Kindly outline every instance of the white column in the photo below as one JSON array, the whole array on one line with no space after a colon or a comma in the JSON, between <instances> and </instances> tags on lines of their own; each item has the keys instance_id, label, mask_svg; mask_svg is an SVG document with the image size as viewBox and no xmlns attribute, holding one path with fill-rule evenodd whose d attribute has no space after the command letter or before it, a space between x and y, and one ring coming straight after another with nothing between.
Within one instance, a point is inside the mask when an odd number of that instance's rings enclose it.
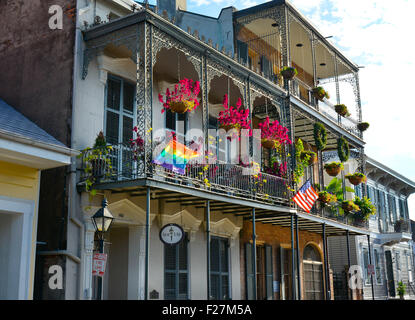
<instances>
[{"instance_id":1,"label":"white column","mask_svg":"<svg viewBox=\"0 0 415 320\"><path fill-rule=\"evenodd\" d=\"M91 221L84 222L85 223L85 235L84 233L85 241L85 246L83 254L84 263L83 265L84 269L83 276L84 274L83 284L84 300L92 300L92 262L93 258L94 238L95 229Z\"/></svg>"},{"instance_id":2,"label":"white column","mask_svg":"<svg viewBox=\"0 0 415 320\"><path fill-rule=\"evenodd\" d=\"M144 226L129 226L129 236L128 259L128 300L140 300L144 298L144 263L145 249Z\"/></svg>"}]
</instances>

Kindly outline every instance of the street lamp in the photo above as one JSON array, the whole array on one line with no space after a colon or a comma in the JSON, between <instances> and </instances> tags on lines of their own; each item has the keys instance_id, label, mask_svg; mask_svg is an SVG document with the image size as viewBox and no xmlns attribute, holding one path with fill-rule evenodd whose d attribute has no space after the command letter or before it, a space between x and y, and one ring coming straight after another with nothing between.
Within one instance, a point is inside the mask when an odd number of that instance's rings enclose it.
<instances>
[{"instance_id":1,"label":"street lamp","mask_svg":"<svg viewBox=\"0 0 415 320\"><path fill-rule=\"evenodd\" d=\"M110 211L107 209L108 203L107 199L104 198L102 202L102 207L96 212L92 218L93 223L96 231L98 235L99 249L99 253L104 253L104 235L109 229L114 218ZM102 300L102 293L103 281L102 277L98 277L98 292L97 296L98 300Z\"/></svg>"}]
</instances>

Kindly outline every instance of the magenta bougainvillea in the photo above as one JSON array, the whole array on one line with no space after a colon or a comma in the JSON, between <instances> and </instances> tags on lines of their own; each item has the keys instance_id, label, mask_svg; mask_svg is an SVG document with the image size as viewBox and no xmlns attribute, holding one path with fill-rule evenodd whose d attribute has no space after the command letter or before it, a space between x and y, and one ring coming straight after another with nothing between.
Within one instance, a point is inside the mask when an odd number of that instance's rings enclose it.
<instances>
[{"instance_id":1,"label":"magenta bougainvillea","mask_svg":"<svg viewBox=\"0 0 415 320\"><path fill-rule=\"evenodd\" d=\"M280 177L285 178L287 177L287 162L280 163L277 161L272 161L272 163L270 167L266 167L265 170L266 173L269 174Z\"/></svg>"},{"instance_id":2,"label":"magenta bougainvillea","mask_svg":"<svg viewBox=\"0 0 415 320\"><path fill-rule=\"evenodd\" d=\"M249 110L241 108L242 104L240 97L236 103L236 107L229 106L228 96L229 95L225 94L223 102L224 110L219 112L218 121L222 127L226 127L240 129L249 129L249 135L252 135L251 125L251 121L249 119Z\"/></svg>"},{"instance_id":3,"label":"magenta bougainvillea","mask_svg":"<svg viewBox=\"0 0 415 320\"><path fill-rule=\"evenodd\" d=\"M133 129L133 130L136 134L137 137L135 139L131 139L130 141L132 149L133 149L134 159L136 161L140 158L144 150L144 139L139 135L137 126L136 125Z\"/></svg>"},{"instance_id":4,"label":"magenta bougainvillea","mask_svg":"<svg viewBox=\"0 0 415 320\"><path fill-rule=\"evenodd\" d=\"M258 125L261 130L261 139L271 140L276 141L281 145L288 145L292 144L292 142L289 138L288 133L288 128L285 127L280 124L278 120L274 120L271 124L268 116L263 122L258 124Z\"/></svg>"},{"instance_id":5,"label":"magenta bougainvillea","mask_svg":"<svg viewBox=\"0 0 415 320\"><path fill-rule=\"evenodd\" d=\"M185 78L185 79L179 81L179 84L176 84L172 92L168 87L164 95L159 94L159 101L163 104L163 108L161 112L164 113L166 109L170 109L173 103L182 102L186 102L187 106L187 111L191 111L195 109L199 104L198 96L200 92L200 82Z\"/></svg>"}]
</instances>

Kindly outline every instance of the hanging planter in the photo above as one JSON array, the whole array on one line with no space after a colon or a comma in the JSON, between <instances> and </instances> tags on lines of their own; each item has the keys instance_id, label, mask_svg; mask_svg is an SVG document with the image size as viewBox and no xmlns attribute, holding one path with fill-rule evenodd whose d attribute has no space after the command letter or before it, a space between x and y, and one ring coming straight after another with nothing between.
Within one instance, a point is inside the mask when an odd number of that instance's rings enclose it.
<instances>
[{"instance_id":1,"label":"hanging planter","mask_svg":"<svg viewBox=\"0 0 415 320\"><path fill-rule=\"evenodd\" d=\"M159 101L163 104L163 108L161 112L164 113L167 109L173 112L178 113L192 112L199 104L198 96L200 92L200 85L199 81L194 81L190 79L184 79L179 81L179 84L176 84L174 90L170 91L168 87L164 95L159 94Z\"/></svg>"},{"instance_id":2,"label":"hanging planter","mask_svg":"<svg viewBox=\"0 0 415 320\"><path fill-rule=\"evenodd\" d=\"M315 144L318 150L324 150L325 146L326 148L327 140L327 133L325 128L324 125L318 122L314 124L314 136Z\"/></svg>"},{"instance_id":3,"label":"hanging planter","mask_svg":"<svg viewBox=\"0 0 415 320\"><path fill-rule=\"evenodd\" d=\"M341 162L345 162L348 161L350 154L350 150L349 145L346 139L342 137L338 139L338 155Z\"/></svg>"},{"instance_id":4,"label":"hanging planter","mask_svg":"<svg viewBox=\"0 0 415 320\"><path fill-rule=\"evenodd\" d=\"M307 156L309 157L308 160L308 165L310 166L317 162L317 156L315 152L308 150L306 150L302 152L300 156L302 160L305 160Z\"/></svg>"},{"instance_id":5,"label":"hanging planter","mask_svg":"<svg viewBox=\"0 0 415 320\"><path fill-rule=\"evenodd\" d=\"M350 112L349 114L348 109L346 105L342 104L339 104L334 106L336 113L337 113L342 116L344 117L349 116L350 116Z\"/></svg>"},{"instance_id":6,"label":"hanging planter","mask_svg":"<svg viewBox=\"0 0 415 320\"><path fill-rule=\"evenodd\" d=\"M357 126L358 129L363 132L364 131L366 131L369 127L370 126L368 122L360 122L362 123L358 123Z\"/></svg>"},{"instance_id":7,"label":"hanging planter","mask_svg":"<svg viewBox=\"0 0 415 320\"><path fill-rule=\"evenodd\" d=\"M315 87L312 89L312 93L315 98L321 101L323 101L324 98L329 99L330 97L327 91L325 91L323 87Z\"/></svg>"},{"instance_id":8,"label":"hanging planter","mask_svg":"<svg viewBox=\"0 0 415 320\"><path fill-rule=\"evenodd\" d=\"M353 174L348 174L344 177L348 179L350 183L356 186L360 184L365 181L366 181L366 177L363 173L357 172Z\"/></svg>"},{"instance_id":9,"label":"hanging planter","mask_svg":"<svg viewBox=\"0 0 415 320\"><path fill-rule=\"evenodd\" d=\"M259 128L261 131L261 142L263 147L269 149L279 148L282 145L287 145L292 143L288 135L288 129L280 124L278 120L274 120L271 124L268 116L264 121L258 124Z\"/></svg>"},{"instance_id":10,"label":"hanging planter","mask_svg":"<svg viewBox=\"0 0 415 320\"><path fill-rule=\"evenodd\" d=\"M296 69L297 68L284 66L280 72L280 75L286 80L292 80L298 73Z\"/></svg>"},{"instance_id":11,"label":"hanging planter","mask_svg":"<svg viewBox=\"0 0 415 320\"><path fill-rule=\"evenodd\" d=\"M219 121L219 127L227 131L234 129L238 130L238 135L243 128L249 130L249 136L253 133L250 126L251 122L248 118L249 118L249 110L241 108L242 104L240 97L236 104L236 108L229 106L228 101L228 96L229 95L225 94L223 104L225 110L219 112L218 123Z\"/></svg>"},{"instance_id":12,"label":"hanging planter","mask_svg":"<svg viewBox=\"0 0 415 320\"><path fill-rule=\"evenodd\" d=\"M322 191L318 193L318 200L322 202L323 203L327 204L332 203L337 201L337 199L336 195L330 193L326 191Z\"/></svg>"},{"instance_id":13,"label":"hanging planter","mask_svg":"<svg viewBox=\"0 0 415 320\"><path fill-rule=\"evenodd\" d=\"M342 209L347 212L349 213L350 212L356 211L356 212L360 210L359 206L354 203L354 202L350 200L346 200L342 202Z\"/></svg>"},{"instance_id":14,"label":"hanging planter","mask_svg":"<svg viewBox=\"0 0 415 320\"><path fill-rule=\"evenodd\" d=\"M326 170L327 174L334 177L338 175L340 172L340 171L344 169L344 167L342 163L340 162L333 162L324 165L324 169Z\"/></svg>"}]
</instances>

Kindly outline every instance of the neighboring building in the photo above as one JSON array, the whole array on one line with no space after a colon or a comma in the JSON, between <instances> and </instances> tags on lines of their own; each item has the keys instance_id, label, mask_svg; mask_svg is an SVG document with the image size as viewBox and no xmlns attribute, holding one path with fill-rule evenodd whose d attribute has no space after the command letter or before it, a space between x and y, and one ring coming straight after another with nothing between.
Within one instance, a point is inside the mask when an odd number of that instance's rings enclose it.
<instances>
[{"instance_id":1,"label":"neighboring building","mask_svg":"<svg viewBox=\"0 0 415 320\"><path fill-rule=\"evenodd\" d=\"M366 161L367 185L367 194L377 209L377 214L369 219L370 241L370 254L368 244L368 238L360 236L350 237L351 257L351 265L357 265L362 268L363 284L363 293L364 299L372 299L372 280L368 273L368 264L374 265L375 271L373 278L373 290L375 299L384 299L393 298L398 296L396 289L399 281L403 282L407 289L406 298L415 298L413 253L411 223L410 223L407 200L410 194L415 193L415 183L373 159L368 157ZM330 263L338 279L345 279L348 262L341 249L346 241L345 237L334 237L329 240ZM338 296L342 299L347 292L346 286L340 287L338 291L344 293ZM355 191L357 196L362 196L362 187L358 186Z\"/></svg>"},{"instance_id":2,"label":"neighboring building","mask_svg":"<svg viewBox=\"0 0 415 320\"><path fill-rule=\"evenodd\" d=\"M9 299L32 299L36 254L36 242L38 221L41 172L44 170L69 165L74 152L66 147L10 106L0 98L0 244L0 300Z\"/></svg>"}]
</instances>

